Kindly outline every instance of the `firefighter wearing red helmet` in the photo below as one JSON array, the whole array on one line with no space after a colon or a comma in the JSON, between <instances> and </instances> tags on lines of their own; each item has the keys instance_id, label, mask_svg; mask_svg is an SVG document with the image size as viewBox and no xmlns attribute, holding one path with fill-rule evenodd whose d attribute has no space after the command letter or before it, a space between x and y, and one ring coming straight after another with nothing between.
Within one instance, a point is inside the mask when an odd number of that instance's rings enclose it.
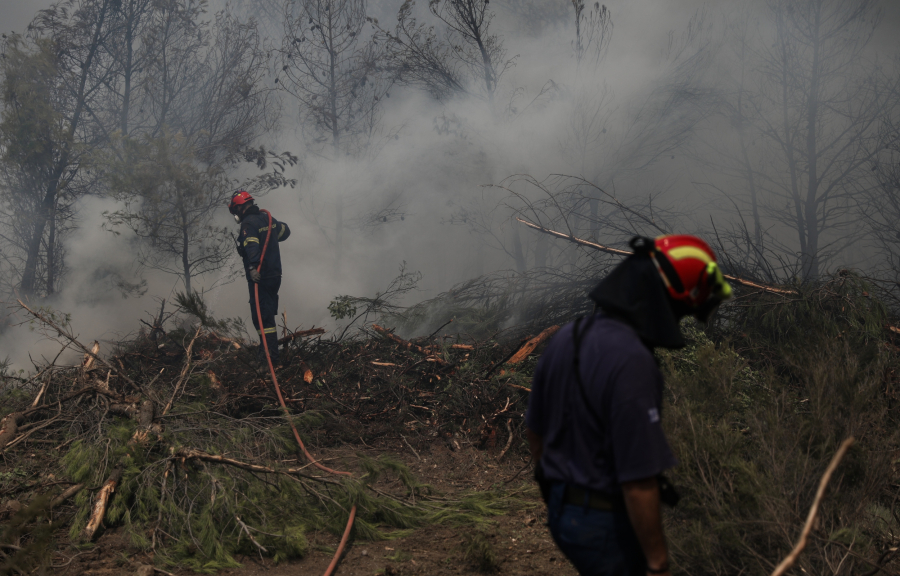
<instances>
[{"instance_id":1,"label":"firefighter wearing red helmet","mask_svg":"<svg viewBox=\"0 0 900 576\"><path fill-rule=\"evenodd\" d=\"M273 363L278 364L277 328L275 321L278 308L278 293L281 282L282 270L279 243L287 239L290 234L289 226L273 218L269 227L269 214L256 206L253 198L248 192L241 190L235 192L229 204L229 211L240 225L237 249L242 261L249 288L252 322L260 337L260 346L258 350L259 361L265 362L265 352L263 346L267 346ZM258 318L254 298L254 284L259 286L260 313L262 318ZM266 245L265 256L261 253Z\"/></svg>"},{"instance_id":2,"label":"firefighter wearing red helmet","mask_svg":"<svg viewBox=\"0 0 900 576\"><path fill-rule=\"evenodd\" d=\"M677 464L661 426L663 378L652 353L654 347L677 348L685 345L678 323L683 316L692 315L705 322L721 302L731 297L731 290L716 262L715 254L704 241L694 236L672 235L653 239L637 237L630 242L635 253L622 262L588 295L596 305L596 314L564 326L548 345L537 366L532 385L526 421L532 453L537 462L536 475L548 507L548 524L555 541L581 574L635 576L670 574L669 558L661 522L661 503L676 504L678 495L661 473Z\"/></svg>"}]
</instances>

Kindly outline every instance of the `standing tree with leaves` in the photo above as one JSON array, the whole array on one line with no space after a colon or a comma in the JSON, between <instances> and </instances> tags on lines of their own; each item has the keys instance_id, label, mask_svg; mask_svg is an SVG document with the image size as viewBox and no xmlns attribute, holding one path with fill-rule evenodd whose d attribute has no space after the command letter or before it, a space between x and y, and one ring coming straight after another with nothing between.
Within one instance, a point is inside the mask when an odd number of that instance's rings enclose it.
<instances>
[{"instance_id":1,"label":"standing tree with leaves","mask_svg":"<svg viewBox=\"0 0 900 576\"><path fill-rule=\"evenodd\" d=\"M3 108L0 118L0 145L9 198L1 220L28 220L28 224L6 234L15 236L17 249L4 260L12 268L5 272L16 278L19 290L26 296L48 295L57 291L64 266L59 237L71 224L74 203L92 187L92 176L82 170L84 157L103 144L114 127L116 119L108 114L107 105L115 70L108 50L118 3L113 0L70 0L38 13L26 36L14 35L6 39L2 64Z\"/></svg>"},{"instance_id":2,"label":"standing tree with leaves","mask_svg":"<svg viewBox=\"0 0 900 576\"><path fill-rule=\"evenodd\" d=\"M140 241L138 261L142 266L178 276L189 294L198 276L224 268L234 252L226 228L214 226L214 214L226 204L236 184L227 174L237 162L250 161L263 170L273 160L274 172L244 184L259 192L293 182L284 176L285 167L297 161L291 154L276 155L261 148L254 148L254 143L277 119L278 107L263 82L266 60L255 26L220 11L211 22L203 20L202 4L172 0L159 4L142 43L148 55L133 98L141 116L127 136L119 134L95 164L103 170L106 186L125 207L106 215L109 228L115 231L124 226L132 231Z\"/></svg>"}]
</instances>

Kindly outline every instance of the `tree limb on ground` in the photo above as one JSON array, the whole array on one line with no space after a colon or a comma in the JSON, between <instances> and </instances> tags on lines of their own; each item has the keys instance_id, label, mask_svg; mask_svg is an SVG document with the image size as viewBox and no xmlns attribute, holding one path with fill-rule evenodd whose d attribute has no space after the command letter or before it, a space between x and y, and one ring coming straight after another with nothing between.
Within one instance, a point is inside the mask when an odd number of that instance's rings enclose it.
<instances>
[{"instance_id":1,"label":"tree limb on ground","mask_svg":"<svg viewBox=\"0 0 900 576\"><path fill-rule=\"evenodd\" d=\"M100 357L78 341L68 330L60 326L50 318L31 309L19 299L16 299L20 306L41 322L54 329L57 333L80 349L85 353L108 368L114 373L136 389L141 389L134 381Z\"/></svg>"},{"instance_id":2,"label":"tree limb on ground","mask_svg":"<svg viewBox=\"0 0 900 576\"><path fill-rule=\"evenodd\" d=\"M446 364L446 361L439 357L431 354L420 346L411 342L404 340L397 336L391 331L376 324L373 324L372 327L375 331L383 335L406 349L415 351L423 355L427 356L429 360L432 360L440 364Z\"/></svg>"},{"instance_id":3,"label":"tree limb on ground","mask_svg":"<svg viewBox=\"0 0 900 576\"><path fill-rule=\"evenodd\" d=\"M277 341L279 345L283 345L295 339L318 335L325 334L325 328L311 328L313 329L297 331L287 335Z\"/></svg>"},{"instance_id":4,"label":"tree limb on ground","mask_svg":"<svg viewBox=\"0 0 900 576\"><path fill-rule=\"evenodd\" d=\"M527 341L516 351L514 355L507 360L505 364L516 364L522 361L526 358L542 343L549 339L559 330L560 326L552 326L542 331L539 335Z\"/></svg>"}]
</instances>

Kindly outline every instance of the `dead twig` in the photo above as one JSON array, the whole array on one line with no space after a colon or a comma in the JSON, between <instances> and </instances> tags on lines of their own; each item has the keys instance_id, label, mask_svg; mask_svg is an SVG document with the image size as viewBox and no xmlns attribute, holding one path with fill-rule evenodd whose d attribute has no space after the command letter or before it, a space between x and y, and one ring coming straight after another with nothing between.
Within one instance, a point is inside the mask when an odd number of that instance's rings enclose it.
<instances>
[{"instance_id":1,"label":"dead twig","mask_svg":"<svg viewBox=\"0 0 900 576\"><path fill-rule=\"evenodd\" d=\"M268 553L268 550L259 543L252 535L249 528L238 516L234 516L237 522L240 526L244 532L261 553Z\"/></svg>"},{"instance_id":2,"label":"dead twig","mask_svg":"<svg viewBox=\"0 0 900 576\"><path fill-rule=\"evenodd\" d=\"M94 353L82 344L66 329L60 326L54 321L35 311L30 308L19 299L16 299L20 306L41 322L52 328L62 337L66 339L85 353L114 372L126 382L139 390L141 388L130 378Z\"/></svg>"},{"instance_id":3,"label":"dead twig","mask_svg":"<svg viewBox=\"0 0 900 576\"><path fill-rule=\"evenodd\" d=\"M313 329L297 331L287 335L282 338L278 340L278 344L282 345L291 341L295 339L318 335L325 334L325 328L311 328Z\"/></svg>"},{"instance_id":4,"label":"dead twig","mask_svg":"<svg viewBox=\"0 0 900 576\"><path fill-rule=\"evenodd\" d=\"M409 448L416 457L417 459L421 461L421 458L417 451L415 450L405 437L401 433L400 437Z\"/></svg>"},{"instance_id":5,"label":"dead twig","mask_svg":"<svg viewBox=\"0 0 900 576\"><path fill-rule=\"evenodd\" d=\"M202 325L199 326L186 351L185 362L178 380L174 388L172 396L162 412L163 417L168 411L172 405L182 384L185 382L187 374L191 365L191 357L194 344L198 337L202 329Z\"/></svg>"},{"instance_id":6,"label":"dead twig","mask_svg":"<svg viewBox=\"0 0 900 576\"><path fill-rule=\"evenodd\" d=\"M509 417L506 421L506 426L508 433L508 439L504 448L499 455L497 459L499 461L503 458L510 448L514 437L511 426Z\"/></svg>"},{"instance_id":7,"label":"dead twig","mask_svg":"<svg viewBox=\"0 0 900 576\"><path fill-rule=\"evenodd\" d=\"M833 457L821 479L813 502L797 543L791 551L773 571L771 576L782 576L796 561L808 542L808 538L813 526L821 501L830 478L847 451L854 442L854 438L849 436L841 445Z\"/></svg>"}]
</instances>

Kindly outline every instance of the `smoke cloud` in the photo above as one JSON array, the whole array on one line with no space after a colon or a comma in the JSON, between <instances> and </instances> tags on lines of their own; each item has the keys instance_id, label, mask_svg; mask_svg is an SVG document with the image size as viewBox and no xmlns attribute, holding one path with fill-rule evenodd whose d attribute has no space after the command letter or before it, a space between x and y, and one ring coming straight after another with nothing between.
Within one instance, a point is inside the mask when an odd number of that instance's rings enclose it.
<instances>
[{"instance_id":1,"label":"smoke cloud","mask_svg":"<svg viewBox=\"0 0 900 576\"><path fill-rule=\"evenodd\" d=\"M406 296L408 303L431 297L468 278L517 266L509 250L515 233L528 246L535 240L532 232L509 221L510 192L494 186L513 174L530 174L540 178L557 173L583 176L614 193L624 203L649 197L679 214L680 232L700 231L715 211L731 209L696 187L696 181L710 179L693 135L679 144L679 149L646 163L625 153L636 144L628 138L637 123L650 123L650 137L686 121L688 107L676 104L653 121L647 119L655 90L677 78L676 66L693 54L716 47L721 38L720 21L737 2L633 0L606 3L613 20L612 39L601 63L576 69L572 45L575 34L570 2L558 1L561 19L534 24L516 10L528 2L497 2L492 31L499 34L516 65L506 73L492 103L472 96L437 100L417 88L394 86L385 100L379 128L365 154L358 158L328 159L317 153L295 113L298 104L283 93L284 114L278 132L265 135L261 141L271 150L289 150L302 158L286 175L298 179L298 187L278 189L259 198L257 203L292 228L291 238L282 245L283 278L279 304L289 327L334 326L326 307L336 295L369 296L385 288L405 261L406 269L423 273L418 290ZM117 209L109 198L88 197L78 204L79 226L68 242L68 274L63 292L41 304L71 315L71 323L82 342L104 341L103 350L140 329L139 318L147 320L182 287L176 277L136 267L134 241L124 229L119 237L103 229L103 212ZM250 326L249 295L242 275L227 283L240 261L235 253L230 268L195 280L216 318L241 317ZM32 369L28 356L52 358L60 347L23 324L6 326L0 334L0 358L9 355L16 369ZM717 87L713 53L692 72L696 85L705 90ZM879 32L880 46L900 29L900 9L891 2ZM394 26L396 2L371 2L369 11L385 29ZM593 114L604 123L591 143L579 145L579 133ZM4 1L0 6L4 15L34 13L35 3ZM124 297L115 282L147 283L141 294ZM262 29L273 35L281 32L277 22L260 13ZM224 205L216 216L219 225L236 228ZM23 320L12 301L13 323ZM535 200L534 190L513 189ZM79 356L71 353L63 361L74 362ZM240 167L235 178L251 173Z\"/></svg>"}]
</instances>

